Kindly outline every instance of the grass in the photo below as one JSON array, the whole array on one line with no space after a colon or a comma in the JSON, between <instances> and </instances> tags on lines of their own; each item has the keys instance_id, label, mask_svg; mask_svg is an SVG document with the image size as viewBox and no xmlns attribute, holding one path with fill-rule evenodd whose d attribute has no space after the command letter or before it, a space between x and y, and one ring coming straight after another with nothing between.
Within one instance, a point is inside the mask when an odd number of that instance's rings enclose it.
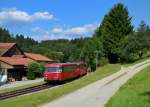
<instances>
[{"instance_id":1,"label":"grass","mask_svg":"<svg viewBox=\"0 0 150 107\"><path fill-rule=\"evenodd\" d=\"M106 105L106 107L150 107L150 66L146 68L141 72L137 74L124 85L120 88L120 89L110 100Z\"/></svg>"},{"instance_id":2,"label":"grass","mask_svg":"<svg viewBox=\"0 0 150 107\"><path fill-rule=\"evenodd\" d=\"M9 92L17 90L31 87L43 84L44 82L45 84L44 80L43 82L39 82L26 85L12 88L2 89L1 88L0 93Z\"/></svg>"},{"instance_id":3,"label":"grass","mask_svg":"<svg viewBox=\"0 0 150 107\"><path fill-rule=\"evenodd\" d=\"M0 101L0 107L35 107L40 106L40 105L51 101L62 96L72 92L83 87L87 85L103 78L114 73L120 69L121 67L122 66L118 64L112 65L113 64L109 64L105 66L100 68L95 72L81 78L81 79L73 81L73 82L65 84L55 88L42 92L41 92L26 96L22 96L14 98L8 99L9 100Z\"/></svg>"}]
</instances>

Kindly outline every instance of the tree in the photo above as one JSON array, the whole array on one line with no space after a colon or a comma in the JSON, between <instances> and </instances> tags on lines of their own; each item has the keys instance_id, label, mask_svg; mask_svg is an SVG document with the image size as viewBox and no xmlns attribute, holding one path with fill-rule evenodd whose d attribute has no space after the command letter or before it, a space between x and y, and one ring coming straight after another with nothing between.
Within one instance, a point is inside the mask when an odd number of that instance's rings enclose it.
<instances>
[{"instance_id":1,"label":"tree","mask_svg":"<svg viewBox=\"0 0 150 107\"><path fill-rule=\"evenodd\" d=\"M138 33L144 33L148 31L149 30L149 26L142 20L140 24L138 30L137 28Z\"/></svg>"},{"instance_id":2,"label":"tree","mask_svg":"<svg viewBox=\"0 0 150 107\"><path fill-rule=\"evenodd\" d=\"M61 52L57 52L49 50L50 51L45 52L45 54L43 54L54 60L58 62L62 62L64 57L64 54Z\"/></svg>"},{"instance_id":3,"label":"tree","mask_svg":"<svg viewBox=\"0 0 150 107\"><path fill-rule=\"evenodd\" d=\"M144 53L144 52L148 51L150 48L150 41L149 43L150 39L150 30L148 25L145 25L147 24L143 21L141 21L140 26L139 26L136 39L137 39L139 43L138 44L138 52L137 52L139 56L140 59L143 55Z\"/></svg>"},{"instance_id":4,"label":"tree","mask_svg":"<svg viewBox=\"0 0 150 107\"><path fill-rule=\"evenodd\" d=\"M32 80L36 78L37 77L41 77L43 73L44 69L43 68L43 64L41 64L37 62L33 62L29 64L27 68L27 78Z\"/></svg>"},{"instance_id":5,"label":"tree","mask_svg":"<svg viewBox=\"0 0 150 107\"><path fill-rule=\"evenodd\" d=\"M128 10L123 4L119 3L118 3L110 10L108 14L106 14L103 20L101 25L100 26L97 30L95 35L100 38L102 42L104 47L104 51L108 58L110 62L114 63L118 62L118 60L120 56L121 50L122 52L121 48L124 43L125 37L131 33L132 31L133 33L133 26L131 24L131 17L129 15Z\"/></svg>"},{"instance_id":6,"label":"tree","mask_svg":"<svg viewBox=\"0 0 150 107\"><path fill-rule=\"evenodd\" d=\"M4 28L0 28L0 42L13 42L14 40L14 39L10 34L8 30Z\"/></svg>"},{"instance_id":7,"label":"tree","mask_svg":"<svg viewBox=\"0 0 150 107\"><path fill-rule=\"evenodd\" d=\"M133 61L138 58L142 58L143 54L149 50L150 48L150 30L148 25L146 25L144 21L141 21L141 22L137 31L138 32L135 32L127 36L126 41L127 42L123 45L122 50L123 50L122 53L122 58L124 58L124 60L131 61Z\"/></svg>"},{"instance_id":8,"label":"tree","mask_svg":"<svg viewBox=\"0 0 150 107\"><path fill-rule=\"evenodd\" d=\"M96 60L100 59L103 55L103 47L100 41L95 37L91 39L86 42L81 52L82 57L81 55L81 57L83 61L87 63L87 65L91 67L91 68L93 72L96 68Z\"/></svg>"}]
</instances>

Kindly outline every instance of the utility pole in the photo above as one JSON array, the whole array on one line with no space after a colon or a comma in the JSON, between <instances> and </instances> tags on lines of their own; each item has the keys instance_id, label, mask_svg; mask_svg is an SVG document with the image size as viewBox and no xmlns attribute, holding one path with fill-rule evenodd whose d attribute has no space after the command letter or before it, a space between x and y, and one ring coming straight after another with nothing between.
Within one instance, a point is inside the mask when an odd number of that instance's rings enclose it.
<instances>
[{"instance_id":1,"label":"utility pole","mask_svg":"<svg viewBox=\"0 0 150 107\"><path fill-rule=\"evenodd\" d=\"M101 51L96 51L98 50L94 51L96 54L96 71L98 67L98 56L100 52Z\"/></svg>"}]
</instances>

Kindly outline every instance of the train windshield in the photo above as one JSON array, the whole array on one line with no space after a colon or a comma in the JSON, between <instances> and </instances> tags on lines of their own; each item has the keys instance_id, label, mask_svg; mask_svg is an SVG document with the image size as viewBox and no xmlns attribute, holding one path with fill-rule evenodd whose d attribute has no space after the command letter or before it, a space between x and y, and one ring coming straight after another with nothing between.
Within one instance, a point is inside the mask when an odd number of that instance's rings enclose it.
<instances>
[{"instance_id":1,"label":"train windshield","mask_svg":"<svg viewBox=\"0 0 150 107\"><path fill-rule=\"evenodd\" d=\"M48 67L47 70L49 72L61 72L63 70L59 67Z\"/></svg>"}]
</instances>

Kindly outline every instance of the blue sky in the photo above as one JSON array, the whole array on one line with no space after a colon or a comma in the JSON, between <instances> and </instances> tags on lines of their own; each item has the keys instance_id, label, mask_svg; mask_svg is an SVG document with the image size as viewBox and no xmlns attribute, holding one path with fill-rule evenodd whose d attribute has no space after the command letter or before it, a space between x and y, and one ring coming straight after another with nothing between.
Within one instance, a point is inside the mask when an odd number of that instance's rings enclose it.
<instances>
[{"instance_id":1,"label":"blue sky","mask_svg":"<svg viewBox=\"0 0 150 107\"><path fill-rule=\"evenodd\" d=\"M150 13L149 15L150 5L149 7L150 1L148 0L1 0L0 7L0 27L4 27L9 29L11 33L18 34L23 34L27 36L29 36L37 40L57 39L62 38L66 38L70 39L74 38L85 37L91 36L102 20L104 16L110 9L115 4L119 2L124 3L128 8L131 17L132 16L133 17L132 22L135 27L136 28L139 24L141 20L143 20L148 24L150 24Z\"/></svg>"}]
</instances>

